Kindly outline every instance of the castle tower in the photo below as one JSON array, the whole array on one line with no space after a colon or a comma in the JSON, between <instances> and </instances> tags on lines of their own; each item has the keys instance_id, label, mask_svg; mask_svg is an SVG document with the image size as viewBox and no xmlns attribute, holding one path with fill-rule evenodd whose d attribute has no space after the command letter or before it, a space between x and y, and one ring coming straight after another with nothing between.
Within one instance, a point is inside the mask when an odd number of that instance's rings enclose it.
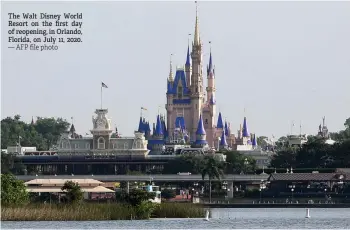
<instances>
[{"instance_id":1,"label":"castle tower","mask_svg":"<svg viewBox=\"0 0 350 230\"><path fill-rule=\"evenodd\" d=\"M185 69L186 77L186 81L188 88L191 84L191 63L190 48L188 43L188 46L186 58Z\"/></svg>"},{"instance_id":2,"label":"castle tower","mask_svg":"<svg viewBox=\"0 0 350 230\"><path fill-rule=\"evenodd\" d=\"M228 136L229 134L228 124L226 120L225 119L225 124L224 128L225 136Z\"/></svg>"},{"instance_id":3,"label":"castle tower","mask_svg":"<svg viewBox=\"0 0 350 230\"><path fill-rule=\"evenodd\" d=\"M220 142L219 149L220 150L224 150L228 148L228 144L227 143L225 130L223 130Z\"/></svg>"},{"instance_id":4,"label":"castle tower","mask_svg":"<svg viewBox=\"0 0 350 230\"><path fill-rule=\"evenodd\" d=\"M110 145L110 137L113 131L111 127L111 120L107 117L108 109L98 109L94 112L98 115L96 117L92 116L93 129L90 131L93 136L93 149L98 149L100 150L104 149L108 149Z\"/></svg>"},{"instance_id":5,"label":"castle tower","mask_svg":"<svg viewBox=\"0 0 350 230\"><path fill-rule=\"evenodd\" d=\"M202 117L200 114L200 116L196 132L195 131L196 137L195 146L198 147L203 147L207 145L208 144L206 140L206 132L204 128Z\"/></svg>"},{"instance_id":6,"label":"castle tower","mask_svg":"<svg viewBox=\"0 0 350 230\"><path fill-rule=\"evenodd\" d=\"M215 101L215 90L216 92L215 85L215 79L213 63L212 58L212 52L210 47L210 52L209 63L207 67L207 89L206 87L207 95L207 100L208 102Z\"/></svg>"},{"instance_id":7,"label":"castle tower","mask_svg":"<svg viewBox=\"0 0 350 230\"><path fill-rule=\"evenodd\" d=\"M242 132L242 139L243 145L245 145L251 143L250 136L250 134L248 130L247 121L246 117L244 117Z\"/></svg>"},{"instance_id":8,"label":"castle tower","mask_svg":"<svg viewBox=\"0 0 350 230\"><path fill-rule=\"evenodd\" d=\"M215 91L215 84L214 71L212 57L211 50L210 52L209 63L207 67L207 84L208 86L206 87L207 97L206 103L203 109L203 115L205 123L204 123L207 134L207 139L209 146L214 147L215 145L216 132L215 127L216 108Z\"/></svg>"},{"instance_id":9,"label":"castle tower","mask_svg":"<svg viewBox=\"0 0 350 230\"><path fill-rule=\"evenodd\" d=\"M252 144L253 149L256 149L257 145L256 135L254 134L253 133Z\"/></svg>"},{"instance_id":10,"label":"castle tower","mask_svg":"<svg viewBox=\"0 0 350 230\"><path fill-rule=\"evenodd\" d=\"M174 79L172 69L172 53L170 56L170 63L169 76L167 82L167 94L166 92L167 99L167 103L165 107L167 111L167 125L168 129L173 130L175 126L173 123L172 125L172 123L176 117L174 115L174 107L173 100L177 89L174 89Z\"/></svg>"},{"instance_id":11,"label":"castle tower","mask_svg":"<svg viewBox=\"0 0 350 230\"><path fill-rule=\"evenodd\" d=\"M202 107L204 100L203 81L202 70L202 45L200 40L199 27L198 10L196 5L196 16L195 27L194 38L191 55L192 61L192 66L191 83L190 88L191 106L192 126L191 135L191 139L195 139L196 125L199 121L200 116L201 118L201 113Z\"/></svg>"},{"instance_id":12,"label":"castle tower","mask_svg":"<svg viewBox=\"0 0 350 230\"><path fill-rule=\"evenodd\" d=\"M159 114L157 117L156 127L155 128L155 132L153 136L153 139L158 141L153 145L153 150L159 153L159 154L161 153L163 149L164 139L164 135L162 126L162 122Z\"/></svg>"}]
</instances>

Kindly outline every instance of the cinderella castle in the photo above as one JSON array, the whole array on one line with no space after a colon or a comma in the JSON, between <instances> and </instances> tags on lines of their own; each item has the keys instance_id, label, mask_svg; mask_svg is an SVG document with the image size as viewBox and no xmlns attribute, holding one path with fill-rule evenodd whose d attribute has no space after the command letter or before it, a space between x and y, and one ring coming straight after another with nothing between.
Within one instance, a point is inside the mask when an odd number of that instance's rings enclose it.
<instances>
[{"instance_id":1,"label":"cinderella castle","mask_svg":"<svg viewBox=\"0 0 350 230\"><path fill-rule=\"evenodd\" d=\"M158 114L157 118L152 130L149 122L141 115L139 122L138 131L144 133L147 140L149 149L157 152L162 151L167 144L178 144L189 145L193 148L226 149L233 149L243 151L253 150L257 145L255 134L249 134L247 120L244 116L243 123L238 130L237 136L232 132L230 123L223 120L221 112L217 115L215 78L216 79L211 49L208 63L205 71L207 83L205 89L204 85L203 62L202 57L203 53L199 27L198 10L196 10L196 14L194 34L194 39L192 43L192 50L188 44L185 66L181 68L177 68L175 74L173 74L172 61L170 61L170 68L169 75L167 79L167 89L166 96L167 102L165 106L166 110L166 115Z\"/></svg>"}]
</instances>

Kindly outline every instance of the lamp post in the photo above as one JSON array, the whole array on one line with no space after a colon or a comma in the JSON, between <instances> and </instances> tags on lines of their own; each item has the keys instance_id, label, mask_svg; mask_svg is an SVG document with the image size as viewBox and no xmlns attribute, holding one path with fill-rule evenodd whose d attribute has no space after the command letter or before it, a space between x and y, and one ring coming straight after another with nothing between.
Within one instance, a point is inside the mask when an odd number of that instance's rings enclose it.
<instances>
[{"instance_id":1,"label":"lamp post","mask_svg":"<svg viewBox=\"0 0 350 230\"><path fill-rule=\"evenodd\" d=\"M290 188L292 193L292 197L291 201L293 204L293 199L294 193L295 185L290 185L289 188Z\"/></svg>"},{"instance_id":2,"label":"lamp post","mask_svg":"<svg viewBox=\"0 0 350 230\"><path fill-rule=\"evenodd\" d=\"M266 183L265 185L264 180L261 180L259 191L260 193L260 204L262 200L262 192L266 187Z\"/></svg>"},{"instance_id":3,"label":"lamp post","mask_svg":"<svg viewBox=\"0 0 350 230\"><path fill-rule=\"evenodd\" d=\"M327 193L327 188L324 189L326 202L324 203L328 203L327 195L326 191Z\"/></svg>"}]
</instances>

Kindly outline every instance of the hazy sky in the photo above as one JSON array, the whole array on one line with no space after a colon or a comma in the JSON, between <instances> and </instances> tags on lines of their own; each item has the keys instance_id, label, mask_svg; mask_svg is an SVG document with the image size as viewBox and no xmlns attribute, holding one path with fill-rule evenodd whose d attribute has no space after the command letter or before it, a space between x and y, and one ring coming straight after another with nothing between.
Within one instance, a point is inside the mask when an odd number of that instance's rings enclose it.
<instances>
[{"instance_id":1,"label":"hazy sky","mask_svg":"<svg viewBox=\"0 0 350 230\"><path fill-rule=\"evenodd\" d=\"M195 2L113 2L7 3L2 2L2 51L1 118L20 114L28 123L32 116L47 116L62 117L68 120L73 116L76 130L83 135L92 127L91 117L95 109L100 107L100 85L102 80L109 88L104 90L103 106L108 108L112 121L123 135L131 135L137 127L141 106L148 108L146 115L151 122L155 121L159 104L165 114L164 105L166 101L166 81L169 71L169 56L172 52L174 65L184 65L189 33L193 33L195 18ZM324 115L330 131L337 131L344 128L343 123L350 113L350 2L199 2L200 31L204 52L204 67L208 62L208 41L212 41L213 60L216 67L217 104L224 116L231 123L233 130L237 130L243 119L245 107L249 130L259 135L280 136L290 133L292 120L296 122L294 132L299 134L299 123L302 122L302 132L315 134ZM50 13L83 12L83 43L79 45L73 44L62 46L59 51L33 52L8 49L7 36L7 12L45 12Z\"/></svg>"}]
</instances>

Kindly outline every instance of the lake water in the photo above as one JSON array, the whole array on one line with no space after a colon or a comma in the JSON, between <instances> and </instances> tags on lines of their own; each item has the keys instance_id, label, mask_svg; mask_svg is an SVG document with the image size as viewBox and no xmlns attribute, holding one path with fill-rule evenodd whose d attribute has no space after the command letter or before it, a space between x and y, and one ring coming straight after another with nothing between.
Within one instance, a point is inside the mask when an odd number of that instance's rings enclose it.
<instances>
[{"instance_id":1,"label":"lake water","mask_svg":"<svg viewBox=\"0 0 350 230\"><path fill-rule=\"evenodd\" d=\"M342 208L344 209L322 209L320 208L310 209L310 219L305 218L306 210L302 208L269 208L265 209L261 208L249 209L248 208L240 209L211 209L211 217L209 222L202 219L164 219L113 221L48 221L36 222L38 221L15 222L9 221L1 222L1 229L270 229L288 229L292 228L297 229L350 229L350 209Z\"/></svg>"}]
</instances>

